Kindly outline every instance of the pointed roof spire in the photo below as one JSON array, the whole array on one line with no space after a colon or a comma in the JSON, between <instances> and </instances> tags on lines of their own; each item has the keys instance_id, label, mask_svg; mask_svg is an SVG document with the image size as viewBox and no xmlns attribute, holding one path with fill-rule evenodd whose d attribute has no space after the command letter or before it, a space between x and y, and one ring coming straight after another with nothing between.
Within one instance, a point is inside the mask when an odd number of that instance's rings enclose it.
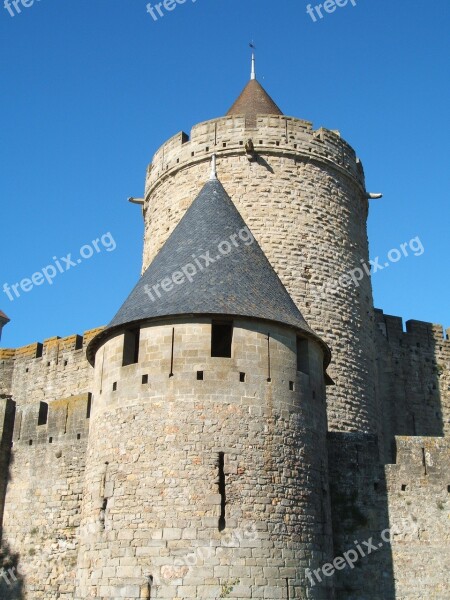
<instances>
[{"instance_id":1,"label":"pointed roof spire","mask_svg":"<svg viewBox=\"0 0 450 600\"><path fill-rule=\"evenodd\" d=\"M255 60L255 50L256 48L253 43L249 44L252 49L252 53L251 70L251 74L250 79L252 80L256 80Z\"/></svg>"},{"instance_id":2,"label":"pointed roof spire","mask_svg":"<svg viewBox=\"0 0 450 600\"><path fill-rule=\"evenodd\" d=\"M266 114L283 115L280 109L256 79L255 58L255 45L252 43L248 45L252 48L251 71L250 80L238 98L234 103L227 113L227 116L232 115L244 115L248 125L256 125L256 118L258 114Z\"/></svg>"}]
</instances>

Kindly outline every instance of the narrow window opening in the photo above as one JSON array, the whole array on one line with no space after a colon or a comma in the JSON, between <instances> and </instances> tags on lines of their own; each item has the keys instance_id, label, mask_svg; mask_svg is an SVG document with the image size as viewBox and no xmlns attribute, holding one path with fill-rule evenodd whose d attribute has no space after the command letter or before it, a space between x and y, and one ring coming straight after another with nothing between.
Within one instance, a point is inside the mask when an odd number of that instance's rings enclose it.
<instances>
[{"instance_id":1,"label":"narrow window opening","mask_svg":"<svg viewBox=\"0 0 450 600\"><path fill-rule=\"evenodd\" d=\"M31 446L33 444L33 440L29 440L29 446Z\"/></svg>"},{"instance_id":2,"label":"narrow window opening","mask_svg":"<svg viewBox=\"0 0 450 600\"><path fill-rule=\"evenodd\" d=\"M92 394L90 393L88 393L87 407L86 412L86 418L89 419L91 414L92 402Z\"/></svg>"},{"instance_id":3,"label":"narrow window opening","mask_svg":"<svg viewBox=\"0 0 450 600\"><path fill-rule=\"evenodd\" d=\"M51 363L49 362L47 362L47 367L50 367Z\"/></svg>"},{"instance_id":4,"label":"narrow window opening","mask_svg":"<svg viewBox=\"0 0 450 600\"><path fill-rule=\"evenodd\" d=\"M240 382L245 382L246 380L246 374L244 372L240 372Z\"/></svg>"},{"instance_id":5,"label":"narrow window opening","mask_svg":"<svg viewBox=\"0 0 450 600\"><path fill-rule=\"evenodd\" d=\"M450 493L450 485L448 485L447 488L447 492Z\"/></svg>"},{"instance_id":6,"label":"narrow window opening","mask_svg":"<svg viewBox=\"0 0 450 600\"><path fill-rule=\"evenodd\" d=\"M212 324L211 347L211 357L222 357L231 358L233 330L233 322L225 322L213 321Z\"/></svg>"},{"instance_id":7,"label":"narrow window opening","mask_svg":"<svg viewBox=\"0 0 450 600\"><path fill-rule=\"evenodd\" d=\"M219 451L218 458L218 479L219 493L221 497L221 510L219 519L218 524L218 530L223 531L226 526L225 514L226 500L226 484L225 480L224 459L224 453Z\"/></svg>"},{"instance_id":8,"label":"narrow window opening","mask_svg":"<svg viewBox=\"0 0 450 600\"><path fill-rule=\"evenodd\" d=\"M401 491L403 492L407 490L407 486L406 484L402 484L401 487Z\"/></svg>"},{"instance_id":9,"label":"narrow window opening","mask_svg":"<svg viewBox=\"0 0 450 600\"><path fill-rule=\"evenodd\" d=\"M81 435L79 432L77 435L77 440L80 440L81 439Z\"/></svg>"},{"instance_id":10,"label":"narrow window opening","mask_svg":"<svg viewBox=\"0 0 450 600\"><path fill-rule=\"evenodd\" d=\"M106 529L105 528L106 509L107 509L108 500L109 499L105 498L103 499L102 508L100 509L100 513L99 518L102 530Z\"/></svg>"},{"instance_id":11,"label":"narrow window opening","mask_svg":"<svg viewBox=\"0 0 450 600\"><path fill-rule=\"evenodd\" d=\"M297 370L305 374L309 375L309 344L308 339L297 337Z\"/></svg>"},{"instance_id":12,"label":"narrow window opening","mask_svg":"<svg viewBox=\"0 0 450 600\"><path fill-rule=\"evenodd\" d=\"M143 384L148 384L148 375L146 374L142 376L142 384L145 385Z\"/></svg>"},{"instance_id":13,"label":"narrow window opening","mask_svg":"<svg viewBox=\"0 0 450 600\"><path fill-rule=\"evenodd\" d=\"M27 367L25 372L28 373L29 371L29 367L28 369Z\"/></svg>"},{"instance_id":14,"label":"narrow window opening","mask_svg":"<svg viewBox=\"0 0 450 600\"><path fill-rule=\"evenodd\" d=\"M49 437L48 442L50 444L52 444L53 440L53 438L51 437Z\"/></svg>"},{"instance_id":15,"label":"narrow window opening","mask_svg":"<svg viewBox=\"0 0 450 600\"><path fill-rule=\"evenodd\" d=\"M47 424L48 418L48 404L44 402L40 402L38 420L38 426L39 426Z\"/></svg>"},{"instance_id":16,"label":"narrow window opening","mask_svg":"<svg viewBox=\"0 0 450 600\"><path fill-rule=\"evenodd\" d=\"M124 335L123 356L123 360L122 365L125 366L132 364L136 364L139 359L139 353L140 329L126 330Z\"/></svg>"},{"instance_id":17,"label":"narrow window opening","mask_svg":"<svg viewBox=\"0 0 450 600\"><path fill-rule=\"evenodd\" d=\"M36 358L41 358L43 353L43 345L42 343L38 343L37 345L36 352Z\"/></svg>"},{"instance_id":18,"label":"narrow window opening","mask_svg":"<svg viewBox=\"0 0 450 600\"><path fill-rule=\"evenodd\" d=\"M209 146L206 147L206 152L209 152Z\"/></svg>"},{"instance_id":19,"label":"narrow window opening","mask_svg":"<svg viewBox=\"0 0 450 600\"><path fill-rule=\"evenodd\" d=\"M114 382L112 388L113 391L116 391L117 389L117 382Z\"/></svg>"},{"instance_id":20,"label":"narrow window opening","mask_svg":"<svg viewBox=\"0 0 450 600\"><path fill-rule=\"evenodd\" d=\"M224 148L227 147L227 143L225 142L223 142L223 146Z\"/></svg>"},{"instance_id":21,"label":"narrow window opening","mask_svg":"<svg viewBox=\"0 0 450 600\"><path fill-rule=\"evenodd\" d=\"M194 157L195 153L196 152L191 152L191 157Z\"/></svg>"},{"instance_id":22,"label":"narrow window opening","mask_svg":"<svg viewBox=\"0 0 450 600\"><path fill-rule=\"evenodd\" d=\"M202 381L204 380L204 372L202 371L197 371L197 380Z\"/></svg>"},{"instance_id":23,"label":"narrow window opening","mask_svg":"<svg viewBox=\"0 0 450 600\"><path fill-rule=\"evenodd\" d=\"M294 383L293 381L289 381L289 389L290 391L294 391L295 387L294 388Z\"/></svg>"},{"instance_id":24,"label":"narrow window opening","mask_svg":"<svg viewBox=\"0 0 450 600\"><path fill-rule=\"evenodd\" d=\"M68 364L68 360L65 360L64 362L64 366L65 368Z\"/></svg>"},{"instance_id":25,"label":"narrow window opening","mask_svg":"<svg viewBox=\"0 0 450 600\"><path fill-rule=\"evenodd\" d=\"M424 469L424 474L427 475L427 466L426 457L425 448L422 448L422 462Z\"/></svg>"},{"instance_id":26,"label":"narrow window opening","mask_svg":"<svg viewBox=\"0 0 450 600\"><path fill-rule=\"evenodd\" d=\"M280 146L280 142L278 141L276 141L276 146Z\"/></svg>"}]
</instances>

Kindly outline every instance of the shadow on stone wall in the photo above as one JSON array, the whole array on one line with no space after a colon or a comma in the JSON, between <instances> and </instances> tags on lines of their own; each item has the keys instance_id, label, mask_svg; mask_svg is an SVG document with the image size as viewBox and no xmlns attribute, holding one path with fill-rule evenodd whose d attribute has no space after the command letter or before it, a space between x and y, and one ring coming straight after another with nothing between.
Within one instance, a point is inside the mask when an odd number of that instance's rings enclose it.
<instances>
[{"instance_id":1,"label":"shadow on stone wall","mask_svg":"<svg viewBox=\"0 0 450 600\"><path fill-rule=\"evenodd\" d=\"M445 420L449 409L445 399L450 380L447 366L450 360L450 342L444 336L443 327L429 323L411 320L406 322L406 331L403 330L402 318L383 314L382 310L376 309L375 314L377 325L376 337L378 381L377 389L380 402L382 419L380 424L384 440L382 446L384 461L388 463L395 463L395 436L425 436L440 437L445 434Z\"/></svg>"},{"instance_id":2,"label":"shadow on stone wall","mask_svg":"<svg viewBox=\"0 0 450 600\"><path fill-rule=\"evenodd\" d=\"M19 554L12 552L7 544L2 544L0 551L0 598L3 600L24 600L24 580L19 571Z\"/></svg>"},{"instance_id":3,"label":"shadow on stone wall","mask_svg":"<svg viewBox=\"0 0 450 600\"><path fill-rule=\"evenodd\" d=\"M23 578L20 574L19 563L20 554L12 552L8 544L3 541L3 517L6 491L7 485L11 478L11 467L13 460L11 451L16 410L15 402L9 397L3 397L1 400L2 404L1 409L3 424L2 422L0 432L1 437L0 440L0 600L22 600L24 597L24 582Z\"/></svg>"},{"instance_id":4,"label":"shadow on stone wall","mask_svg":"<svg viewBox=\"0 0 450 600\"><path fill-rule=\"evenodd\" d=\"M395 593L392 553L389 541L389 520L388 505L384 467L379 461L378 436L369 434L329 432L328 437L328 445L334 552L334 558L349 556L344 567L333 574L336 600L395 600Z\"/></svg>"}]
</instances>

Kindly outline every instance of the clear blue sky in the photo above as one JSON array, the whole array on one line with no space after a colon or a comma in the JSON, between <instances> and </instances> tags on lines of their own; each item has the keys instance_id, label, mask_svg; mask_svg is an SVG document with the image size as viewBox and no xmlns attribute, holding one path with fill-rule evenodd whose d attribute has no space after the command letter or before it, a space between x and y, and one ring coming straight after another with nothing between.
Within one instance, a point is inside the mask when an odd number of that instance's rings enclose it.
<instances>
[{"instance_id":1,"label":"clear blue sky","mask_svg":"<svg viewBox=\"0 0 450 600\"><path fill-rule=\"evenodd\" d=\"M307 13L305 0L189 0L155 22L146 11L146 0L38 0L13 18L0 4L1 73L0 182L1 211L0 288L31 276L57 257L78 253L80 247L110 231L117 246L113 252L103 251L56 277L52 286L45 283L11 301L0 291L0 307L13 320L4 330L1 346L14 347L56 335L65 336L108 323L126 297L140 274L143 227L140 208L126 203L127 196L142 196L146 167L159 145L181 129L188 132L193 124L224 114L248 80L249 60L248 42L253 38L258 48L258 77L286 114L313 121L314 125L339 130L364 162L368 191L383 191L384 199L371 202L369 229L371 256L382 255L418 235L426 249L422 256L406 258L373 277L375 304L388 313L450 325L449 296L450 212L449 123L450 3L446 0L358 0L314 23Z\"/></svg>"}]
</instances>

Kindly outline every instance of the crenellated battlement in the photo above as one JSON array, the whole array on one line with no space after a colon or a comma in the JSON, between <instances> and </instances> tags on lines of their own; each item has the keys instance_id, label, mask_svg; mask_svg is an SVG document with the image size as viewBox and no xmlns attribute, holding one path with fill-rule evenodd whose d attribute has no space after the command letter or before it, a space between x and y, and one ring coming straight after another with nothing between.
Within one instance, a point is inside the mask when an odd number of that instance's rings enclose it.
<instances>
[{"instance_id":1,"label":"crenellated battlement","mask_svg":"<svg viewBox=\"0 0 450 600\"><path fill-rule=\"evenodd\" d=\"M11 348L0 349L0 361L17 360L27 360L45 357L60 352L70 352L78 350L84 350L92 339L105 328L101 327L85 331L83 335L75 334L62 338L56 336L46 339L43 343L37 342L24 346L15 349Z\"/></svg>"},{"instance_id":2,"label":"crenellated battlement","mask_svg":"<svg viewBox=\"0 0 450 600\"><path fill-rule=\"evenodd\" d=\"M450 459L450 444L448 439L439 437L423 437L395 436L396 454L396 460L394 465L390 465L390 468L395 467L398 469L414 469L429 475L437 474L442 468L442 476L448 475L448 466Z\"/></svg>"},{"instance_id":3,"label":"crenellated battlement","mask_svg":"<svg viewBox=\"0 0 450 600\"><path fill-rule=\"evenodd\" d=\"M48 402L39 402L21 407L17 409L14 427L13 443L33 447L38 444L56 444L60 442L73 443L78 440L86 440L88 434L91 403L91 393L86 393Z\"/></svg>"},{"instance_id":4,"label":"crenellated battlement","mask_svg":"<svg viewBox=\"0 0 450 600\"><path fill-rule=\"evenodd\" d=\"M447 346L450 351L450 328L444 329L443 325L415 320L407 320L404 328L403 318L398 316L387 315L380 309L375 309L375 320L381 333L391 341L395 340L407 343L412 343L416 344L421 341L428 343L437 343Z\"/></svg>"},{"instance_id":5,"label":"crenellated battlement","mask_svg":"<svg viewBox=\"0 0 450 600\"><path fill-rule=\"evenodd\" d=\"M253 141L255 151L266 155L272 153L281 154L297 159L317 160L338 169L354 179L364 188L364 175L361 163L357 158L352 147L342 139L339 132L321 128L313 130L312 123L292 117L273 115L260 115L257 119L256 127L247 128L244 116L231 116L215 119L198 124L192 128L190 136L183 132L178 133L167 141L157 150L147 171L145 194L147 200L154 189L161 181L187 166L210 160L211 154L215 153L220 161L221 157L245 154L245 144L250 137Z\"/></svg>"}]
</instances>

